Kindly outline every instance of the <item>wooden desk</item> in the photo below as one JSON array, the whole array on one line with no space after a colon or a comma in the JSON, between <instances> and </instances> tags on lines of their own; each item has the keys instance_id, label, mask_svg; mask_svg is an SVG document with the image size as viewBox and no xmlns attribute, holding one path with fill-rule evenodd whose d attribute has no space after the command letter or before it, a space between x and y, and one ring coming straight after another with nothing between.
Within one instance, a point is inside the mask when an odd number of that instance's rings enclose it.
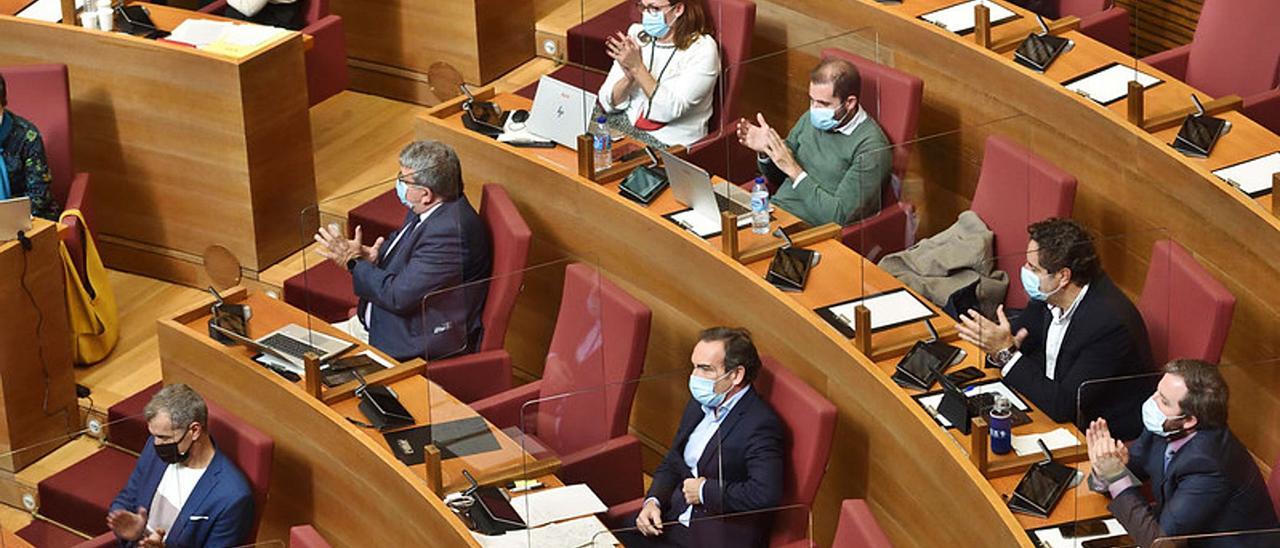
<instances>
[{"instance_id":1,"label":"wooden desk","mask_svg":"<svg viewBox=\"0 0 1280 548\"><path fill-rule=\"evenodd\" d=\"M1054 525L1060 525L1076 521L1087 520L1111 515L1107 507L1109 500L1106 496L1091 491L1088 487L1086 478L1065 494L1047 519L1019 513L1015 514L1017 520L1022 527L1027 530ZM993 486L1005 500L1011 496L1022 476L1015 475L992 479ZM1074 463L1074 468L1087 475L1089 472L1089 463L1086 461Z\"/></svg>"},{"instance_id":2,"label":"wooden desk","mask_svg":"<svg viewBox=\"0 0 1280 548\"><path fill-rule=\"evenodd\" d=\"M74 389L73 358L68 320L62 260L59 254L58 224L36 218L29 236L33 249L25 252L17 240L0 242L0 331L0 439L0 477L12 480L15 473L68 441L68 435L79 430L81 424ZM8 499L8 489L3 489L4 502L21 507L21 501Z\"/></svg>"},{"instance_id":3,"label":"wooden desk","mask_svg":"<svg viewBox=\"0 0 1280 548\"><path fill-rule=\"evenodd\" d=\"M194 19L244 24L244 21L182 8L145 2L130 2L130 4L145 5L150 14L152 20L160 30L171 31L188 19ZM299 33L302 37L304 50L310 50L313 46L314 39L310 34ZM276 42L268 42L253 51L250 55L271 47Z\"/></svg>"},{"instance_id":4,"label":"wooden desk","mask_svg":"<svg viewBox=\"0 0 1280 548\"><path fill-rule=\"evenodd\" d=\"M313 227L300 227L300 211L316 202L302 35L291 31L256 53L236 60L190 48L122 34L0 16L0 64L61 63L69 67L75 170L90 173L95 216L93 228L107 266L195 286L205 286L202 255L213 245L229 250L249 277L302 247ZM163 7L153 6L157 13L168 13Z\"/></svg>"}]
</instances>

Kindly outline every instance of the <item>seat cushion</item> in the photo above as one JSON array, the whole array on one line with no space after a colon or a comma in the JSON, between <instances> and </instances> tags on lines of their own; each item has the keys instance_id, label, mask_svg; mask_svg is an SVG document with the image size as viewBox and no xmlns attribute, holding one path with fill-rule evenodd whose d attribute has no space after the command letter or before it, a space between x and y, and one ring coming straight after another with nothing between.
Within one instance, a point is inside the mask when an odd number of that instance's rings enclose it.
<instances>
[{"instance_id":1,"label":"seat cushion","mask_svg":"<svg viewBox=\"0 0 1280 548\"><path fill-rule=\"evenodd\" d=\"M28 525L16 531L16 535L34 546L42 548L70 548L86 541L76 535L44 520L35 519ZM105 522L105 515L103 521Z\"/></svg>"},{"instance_id":2,"label":"seat cushion","mask_svg":"<svg viewBox=\"0 0 1280 548\"><path fill-rule=\"evenodd\" d=\"M112 501L125 485L136 464L137 458L114 447L105 447L92 455L40 482L38 488L41 514L84 533L95 536L109 531L104 518Z\"/></svg>"},{"instance_id":3,"label":"seat cushion","mask_svg":"<svg viewBox=\"0 0 1280 548\"><path fill-rule=\"evenodd\" d=\"M349 272L344 267L330 261L326 260L286 280L283 289L284 301L329 323L342 321L348 318L349 310L357 305L358 300L353 291L352 278Z\"/></svg>"},{"instance_id":4,"label":"seat cushion","mask_svg":"<svg viewBox=\"0 0 1280 548\"><path fill-rule=\"evenodd\" d=\"M108 411L109 429L109 440L115 444L136 453L141 452L150 436L143 413L145 406L162 387L162 383L158 382L148 387L110 407Z\"/></svg>"}]
</instances>

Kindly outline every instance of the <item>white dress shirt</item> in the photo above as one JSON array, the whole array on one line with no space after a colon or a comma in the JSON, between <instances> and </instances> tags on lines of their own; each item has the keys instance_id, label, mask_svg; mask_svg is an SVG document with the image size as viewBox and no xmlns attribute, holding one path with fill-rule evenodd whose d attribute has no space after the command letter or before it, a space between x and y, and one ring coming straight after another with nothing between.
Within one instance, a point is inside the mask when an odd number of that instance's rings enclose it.
<instances>
[{"instance_id":1,"label":"white dress shirt","mask_svg":"<svg viewBox=\"0 0 1280 548\"><path fill-rule=\"evenodd\" d=\"M720 74L719 50L715 39L708 35L700 35L687 49L681 50L672 45L661 45L654 41L640 46L640 56L651 74L659 83L651 100L639 85L633 85L625 98L616 104L612 102L613 89L625 76L618 62L614 62L604 83L597 94L604 111L612 113L625 111L632 125L645 114L652 121L666 124L661 128L648 132L652 137L667 145L690 145L708 134L707 124L713 111L713 92ZM643 26L632 23L626 34L635 40Z\"/></svg>"},{"instance_id":2,"label":"white dress shirt","mask_svg":"<svg viewBox=\"0 0 1280 548\"><path fill-rule=\"evenodd\" d=\"M1045 345L1045 376L1050 380L1054 380L1056 375L1056 366L1062 343L1075 311L1084 298L1090 285L1086 284L1081 289L1072 304L1065 310L1051 304L1046 304L1052 317L1047 330ZM1015 353L1006 365L1001 370L1002 376L1007 375L1022 355L1020 351Z\"/></svg>"},{"instance_id":3,"label":"white dress shirt","mask_svg":"<svg viewBox=\"0 0 1280 548\"><path fill-rule=\"evenodd\" d=\"M700 477L697 465L707 446L712 440L720 425L743 395L751 389L749 385L742 390L729 397L719 408L713 408L702 406L704 417L693 430L686 442L683 454L684 461L690 470L691 477L695 478ZM687 527L690 525L693 505L689 505L678 518L679 523ZM704 482L699 488L699 500L703 500L703 492ZM661 508L661 502L651 496L645 503L649 500L658 501Z\"/></svg>"}]
</instances>

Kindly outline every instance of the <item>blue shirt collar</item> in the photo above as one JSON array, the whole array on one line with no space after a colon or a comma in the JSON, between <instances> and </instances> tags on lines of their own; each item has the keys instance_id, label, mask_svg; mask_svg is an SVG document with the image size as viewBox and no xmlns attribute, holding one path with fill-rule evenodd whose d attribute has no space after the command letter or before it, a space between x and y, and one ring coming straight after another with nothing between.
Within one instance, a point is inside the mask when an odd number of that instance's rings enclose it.
<instances>
[{"instance_id":1,"label":"blue shirt collar","mask_svg":"<svg viewBox=\"0 0 1280 548\"><path fill-rule=\"evenodd\" d=\"M750 389L750 385L748 385L728 398L718 409L705 406L701 406L705 414L711 416L713 422L718 423L722 421L736 404Z\"/></svg>"}]
</instances>

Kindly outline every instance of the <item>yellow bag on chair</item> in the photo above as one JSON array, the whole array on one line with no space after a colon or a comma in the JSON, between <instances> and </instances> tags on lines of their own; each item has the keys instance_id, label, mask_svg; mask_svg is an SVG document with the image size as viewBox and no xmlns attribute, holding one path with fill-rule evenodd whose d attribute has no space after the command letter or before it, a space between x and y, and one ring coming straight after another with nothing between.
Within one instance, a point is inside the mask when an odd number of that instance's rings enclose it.
<instances>
[{"instance_id":1,"label":"yellow bag on chair","mask_svg":"<svg viewBox=\"0 0 1280 548\"><path fill-rule=\"evenodd\" d=\"M113 290L108 280L107 271L99 256L88 226L79 210L67 209L60 217L60 221L69 216L76 217L84 231L84 265L92 293L86 288L65 244L60 241L59 250L63 262L69 322L73 338L74 362L82 365L95 363L105 358L116 345L119 335L117 308Z\"/></svg>"}]
</instances>

